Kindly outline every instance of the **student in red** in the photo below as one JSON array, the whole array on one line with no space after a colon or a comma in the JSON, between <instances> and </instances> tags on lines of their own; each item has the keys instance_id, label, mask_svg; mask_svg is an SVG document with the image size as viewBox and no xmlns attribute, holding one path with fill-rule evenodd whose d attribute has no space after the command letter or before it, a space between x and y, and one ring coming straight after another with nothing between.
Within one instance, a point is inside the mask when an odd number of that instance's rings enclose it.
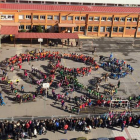
<instances>
[{"instance_id":1,"label":"student in red","mask_svg":"<svg viewBox=\"0 0 140 140\"><path fill-rule=\"evenodd\" d=\"M44 77L45 81L47 77L45 74Z\"/></svg>"},{"instance_id":2,"label":"student in red","mask_svg":"<svg viewBox=\"0 0 140 140\"><path fill-rule=\"evenodd\" d=\"M85 76L85 71L82 72L83 76Z\"/></svg>"},{"instance_id":3,"label":"student in red","mask_svg":"<svg viewBox=\"0 0 140 140\"><path fill-rule=\"evenodd\" d=\"M26 132L28 132L28 130L30 126L31 125L27 122L25 126L26 126Z\"/></svg>"},{"instance_id":4,"label":"student in red","mask_svg":"<svg viewBox=\"0 0 140 140\"><path fill-rule=\"evenodd\" d=\"M66 123L64 126L64 134L68 133L67 132L68 126Z\"/></svg>"},{"instance_id":5,"label":"student in red","mask_svg":"<svg viewBox=\"0 0 140 140\"><path fill-rule=\"evenodd\" d=\"M19 68L21 71L22 66L23 65L19 64Z\"/></svg>"}]
</instances>

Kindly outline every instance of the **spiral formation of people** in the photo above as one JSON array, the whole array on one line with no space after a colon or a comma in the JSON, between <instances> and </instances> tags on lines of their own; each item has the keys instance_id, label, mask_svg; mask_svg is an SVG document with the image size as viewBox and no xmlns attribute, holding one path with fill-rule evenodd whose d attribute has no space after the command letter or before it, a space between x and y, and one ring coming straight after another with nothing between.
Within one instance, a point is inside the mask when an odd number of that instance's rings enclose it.
<instances>
[{"instance_id":1,"label":"spiral formation of people","mask_svg":"<svg viewBox=\"0 0 140 140\"><path fill-rule=\"evenodd\" d=\"M124 98L119 95L119 90L121 86L121 79L125 78L128 75L132 75L134 70L134 69L131 65L120 59L113 56L113 52L110 53L110 56L98 56L98 61L93 55L88 55L80 53L62 53L58 51L51 51L42 49L38 50L27 51L29 52L13 56L4 60L0 62L1 76L0 85L1 89L0 94L1 106L5 107L8 105L15 106L15 110L12 109L10 113L13 114L10 117L14 114L17 106L21 106L21 111L19 111L20 116L30 114L34 114L34 109L38 113L34 116L40 117L40 113L37 108L44 106L43 116L49 116L52 118L70 114L70 115L77 115L90 114L90 116L98 114L105 114L108 112L110 119L114 118L119 113L115 113L115 109L120 109L119 116L125 116L127 112L127 114L131 113L130 108L138 108L140 104L140 96L136 96ZM39 134L46 133L44 132L39 130ZM31 112L27 112L27 106ZM101 69L105 70L102 74ZM115 85L113 81L117 81L117 85L115 82ZM67 131L68 127L66 123L66 129ZM79 126L81 130L84 127ZM97 124L91 127L96 127Z\"/></svg>"}]
</instances>

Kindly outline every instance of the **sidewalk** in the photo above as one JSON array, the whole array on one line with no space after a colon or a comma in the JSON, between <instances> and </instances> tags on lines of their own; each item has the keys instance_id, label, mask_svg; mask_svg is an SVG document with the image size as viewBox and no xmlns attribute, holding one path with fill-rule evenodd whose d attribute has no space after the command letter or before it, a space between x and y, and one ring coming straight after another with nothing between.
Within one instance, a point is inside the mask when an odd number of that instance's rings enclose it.
<instances>
[{"instance_id":1,"label":"sidewalk","mask_svg":"<svg viewBox=\"0 0 140 140\"><path fill-rule=\"evenodd\" d=\"M97 39L102 37L90 36L82 35L78 34L80 40L81 39Z\"/></svg>"},{"instance_id":2,"label":"sidewalk","mask_svg":"<svg viewBox=\"0 0 140 140\"><path fill-rule=\"evenodd\" d=\"M74 140L79 137L85 137L89 140L95 140L100 137L104 137L111 138L113 140L112 138L119 136L123 136L128 140L140 140L140 128L136 128L132 127L125 128L123 132L121 132L121 128L119 127L117 127L112 129L102 128L92 129L91 133L85 134L85 132L72 131L68 131L67 134L62 133L65 131L62 130L58 132L53 133L53 132L48 131L46 135L45 135L38 136L38 138L34 140L42 139L57 140Z\"/></svg>"}]
</instances>

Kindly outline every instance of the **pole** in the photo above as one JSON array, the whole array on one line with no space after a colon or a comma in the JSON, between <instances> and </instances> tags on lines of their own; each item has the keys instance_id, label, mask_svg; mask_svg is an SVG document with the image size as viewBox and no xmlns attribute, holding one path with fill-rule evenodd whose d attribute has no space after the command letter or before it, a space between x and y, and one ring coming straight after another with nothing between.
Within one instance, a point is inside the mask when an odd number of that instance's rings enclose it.
<instances>
[{"instance_id":1,"label":"pole","mask_svg":"<svg viewBox=\"0 0 140 140\"><path fill-rule=\"evenodd\" d=\"M41 50L41 41L40 43L40 52Z\"/></svg>"},{"instance_id":2,"label":"pole","mask_svg":"<svg viewBox=\"0 0 140 140\"><path fill-rule=\"evenodd\" d=\"M14 38L14 48L15 46L15 36Z\"/></svg>"},{"instance_id":3,"label":"pole","mask_svg":"<svg viewBox=\"0 0 140 140\"><path fill-rule=\"evenodd\" d=\"M0 35L0 49L1 47L1 33Z\"/></svg>"}]
</instances>

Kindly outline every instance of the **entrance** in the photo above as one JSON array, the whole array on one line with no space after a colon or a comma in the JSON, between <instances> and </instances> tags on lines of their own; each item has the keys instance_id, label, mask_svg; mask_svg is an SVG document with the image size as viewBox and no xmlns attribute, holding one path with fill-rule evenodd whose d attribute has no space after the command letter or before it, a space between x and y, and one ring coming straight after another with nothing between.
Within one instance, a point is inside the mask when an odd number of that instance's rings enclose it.
<instances>
[{"instance_id":1,"label":"entrance","mask_svg":"<svg viewBox=\"0 0 140 140\"><path fill-rule=\"evenodd\" d=\"M72 33L72 27L68 27L67 30L68 33Z\"/></svg>"}]
</instances>

